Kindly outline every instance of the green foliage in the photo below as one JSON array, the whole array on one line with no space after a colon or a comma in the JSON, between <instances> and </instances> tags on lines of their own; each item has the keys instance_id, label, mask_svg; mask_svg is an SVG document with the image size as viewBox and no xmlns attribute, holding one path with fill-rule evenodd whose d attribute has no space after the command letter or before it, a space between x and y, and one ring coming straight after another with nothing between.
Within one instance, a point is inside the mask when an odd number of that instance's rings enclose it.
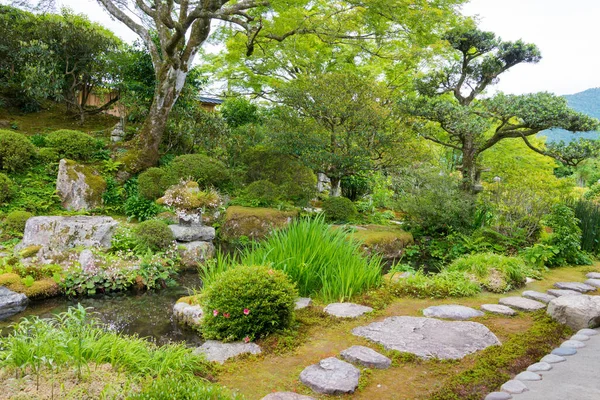
<instances>
[{"instance_id":1,"label":"green foliage","mask_svg":"<svg viewBox=\"0 0 600 400\"><path fill-rule=\"evenodd\" d=\"M173 244L174 238L173 234L168 225L161 221L155 220L147 220L140 223L135 230L135 235L136 241L141 248L146 248L153 252L157 252L165 250Z\"/></svg>"},{"instance_id":2,"label":"green foliage","mask_svg":"<svg viewBox=\"0 0 600 400\"><path fill-rule=\"evenodd\" d=\"M295 300L297 296L297 290L289 280L285 273L265 267L251 266L240 266L223 273L204 290L201 301L204 310L206 311L201 328L204 338L231 341L244 339L248 341L266 336L276 331L288 328L293 321L294 315Z\"/></svg>"},{"instance_id":3,"label":"green foliage","mask_svg":"<svg viewBox=\"0 0 600 400\"><path fill-rule=\"evenodd\" d=\"M133 251L139 254L138 243L134 230L130 228L125 226L119 225L116 230L111 240L111 244L110 251L114 253L119 252L126 252Z\"/></svg>"},{"instance_id":4,"label":"green foliage","mask_svg":"<svg viewBox=\"0 0 600 400\"><path fill-rule=\"evenodd\" d=\"M406 296L420 298L468 297L475 296L481 292L481 287L476 283L472 281L466 273L459 271L445 271L435 274L427 275L420 271L398 280L396 283L389 283L390 291L397 296Z\"/></svg>"},{"instance_id":5,"label":"green foliage","mask_svg":"<svg viewBox=\"0 0 600 400\"><path fill-rule=\"evenodd\" d=\"M168 166L168 170L177 180L190 178L198 183L202 187L207 187L212 186L221 189L226 188L231 179L230 173L222 162L201 154L187 154L175 158Z\"/></svg>"},{"instance_id":6,"label":"green foliage","mask_svg":"<svg viewBox=\"0 0 600 400\"><path fill-rule=\"evenodd\" d=\"M37 158L41 164L48 164L55 163L59 162L59 161L61 157L57 149L44 147L46 148L39 148L37 152Z\"/></svg>"},{"instance_id":7,"label":"green foliage","mask_svg":"<svg viewBox=\"0 0 600 400\"><path fill-rule=\"evenodd\" d=\"M245 188L243 199L245 200L254 206L261 207L271 207L276 205L280 199L281 194L278 187L268 180L261 180L253 182Z\"/></svg>"},{"instance_id":8,"label":"green foliage","mask_svg":"<svg viewBox=\"0 0 600 400\"><path fill-rule=\"evenodd\" d=\"M3 224L5 229L12 234L17 236L22 237L25 228L26 222L29 218L33 217L32 213L26 211L16 210L8 213L5 219Z\"/></svg>"},{"instance_id":9,"label":"green foliage","mask_svg":"<svg viewBox=\"0 0 600 400\"><path fill-rule=\"evenodd\" d=\"M349 199L344 197L330 197L324 201L322 206L325 217L328 221L337 222L349 222L353 220L357 215L357 211L356 207L353 202Z\"/></svg>"},{"instance_id":10,"label":"green foliage","mask_svg":"<svg viewBox=\"0 0 600 400\"><path fill-rule=\"evenodd\" d=\"M154 217L161 212L162 208L158 204L153 201L143 198L136 194L132 196L128 197L124 205L124 210L126 215L130 218L134 218L140 221L144 221L150 219Z\"/></svg>"},{"instance_id":11,"label":"green foliage","mask_svg":"<svg viewBox=\"0 0 600 400\"><path fill-rule=\"evenodd\" d=\"M555 255L549 259L549 266L580 265L584 265L591 264L591 260L586 254L581 251L581 242L582 232L577 218L573 209L563 204L559 204L554 206L551 213L545 219L545 223L552 231L548 236L542 239L542 244L552 246L554 251Z\"/></svg>"},{"instance_id":12,"label":"green foliage","mask_svg":"<svg viewBox=\"0 0 600 400\"><path fill-rule=\"evenodd\" d=\"M580 201L575 204L574 212L577 219L578 219L582 234L581 246L582 250L594 254L598 254L600 251L600 205L587 201Z\"/></svg>"},{"instance_id":13,"label":"green foliage","mask_svg":"<svg viewBox=\"0 0 600 400\"><path fill-rule=\"evenodd\" d=\"M223 117L230 127L235 128L248 124L257 123L259 119L257 106L246 99L242 97L231 99L229 99L221 105L220 110Z\"/></svg>"},{"instance_id":14,"label":"green foliage","mask_svg":"<svg viewBox=\"0 0 600 400\"><path fill-rule=\"evenodd\" d=\"M151 379L142 389L140 393L136 393L127 397L127 400L171 400L175 399L180 400L228 400L234 398L226 389L217 385L212 385L195 377L172 375L162 377L158 379Z\"/></svg>"},{"instance_id":15,"label":"green foliage","mask_svg":"<svg viewBox=\"0 0 600 400\"><path fill-rule=\"evenodd\" d=\"M161 197L169 187L177 183L178 179L168 170L164 168L151 167L138 176L138 186L139 194L146 199L151 200L155 200Z\"/></svg>"},{"instance_id":16,"label":"green foliage","mask_svg":"<svg viewBox=\"0 0 600 400\"><path fill-rule=\"evenodd\" d=\"M7 130L0 130L0 170L6 170L10 172L21 171L25 169L30 165L32 160L35 155L35 148L25 135L15 132Z\"/></svg>"},{"instance_id":17,"label":"green foliage","mask_svg":"<svg viewBox=\"0 0 600 400\"><path fill-rule=\"evenodd\" d=\"M522 287L525 283L527 277L534 278L541 278L541 274L539 270L530 267L525 263L523 259L516 257L509 257L492 253L483 253L462 257L454 261L447 267L446 271L457 271L466 273L485 289L491 292L502 293L517 288Z\"/></svg>"},{"instance_id":18,"label":"green foliage","mask_svg":"<svg viewBox=\"0 0 600 400\"><path fill-rule=\"evenodd\" d=\"M98 142L91 136L79 131L63 129L48 134L46 138L47 147L55 149L61 158L65 158L82 161L90 161L98 148Z\"/></svg>"},{"instance_id":19,"label":"green foliage","mask_svg":"<svg viewBox=\"0 0 600 400\"><path fill-rule=\"evenodd\" d=\"M11 199L13 195L13 184L11 180L6 174L0 173L0 204L4 203Z\"/></svg>"}]
</instances>

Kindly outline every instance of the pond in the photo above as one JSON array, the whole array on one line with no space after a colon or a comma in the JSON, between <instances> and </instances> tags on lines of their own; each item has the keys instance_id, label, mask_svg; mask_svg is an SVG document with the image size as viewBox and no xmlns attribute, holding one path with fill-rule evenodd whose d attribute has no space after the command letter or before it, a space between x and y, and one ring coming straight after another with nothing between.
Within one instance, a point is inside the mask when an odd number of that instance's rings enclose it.
<instances>
[{"instance_id":1,"label":"pond","mask_svg":"<svg viewBox=\"0 0 600 400\"><path fill-rule=\"evenodd\" d=\"M0 322L0 327L3 335L9 332L8 327L26 316L36 315L42 317L48 317L67 310L71 306L76 306L79 302L83 307L90 308L90 312L110 329L127 334L136 334L160 345L170 342L179 342L184 341L189 346L198 346L202 344L200 336L195 332L178 324L173 315L172 309L177 300L189 293L188 289L201 287L201 282L196 272L187 272L180 275L177 281L179 285L157 291L151 291L140 293L127 292L100 296L92 298L69 299L61 297L30 303L27 309L23 312Z\"/></svg>"}]
</instances>

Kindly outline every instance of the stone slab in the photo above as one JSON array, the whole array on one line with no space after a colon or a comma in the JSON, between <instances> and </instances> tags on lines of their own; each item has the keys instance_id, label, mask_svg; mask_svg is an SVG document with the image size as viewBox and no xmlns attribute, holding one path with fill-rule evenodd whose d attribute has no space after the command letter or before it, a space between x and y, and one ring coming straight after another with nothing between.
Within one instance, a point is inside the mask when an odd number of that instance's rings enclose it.
<instances>
[{"instance_id":1,"label":"stone slab","mask_svg":"<svg viewBox=\"0 0 600 400\"><path fill-rule=\"evenodd\" d=\"M559 356L572 356L576 354L577 354L577 350L573 348L565 347L562 347L552 350L551 354Z\"/></svg>"},{"instance_id":2,"label":"stone slab","mask_svg":"<svg viewBox=\"0 0 600 400\"><path fill-rule=\"evenodd\" d=\"M586 277L592 279L600 279L600 272L591 272L587 274L586 273Z\"/></svg>"},{"instance_id":3,"label":"stone slab","mask_svg":"<svg viewBox=\"0 0 600 400\"><path fill-rule=\"evenodd\" d=\"M528 389L526 385L521 381L517 380L511 380L506 382L501 386L501 390L511 394L520 394L526 392Z\"/></svg>"},{"instance_id":4,"label":"stone slab","mask_svg":"<svg viewBox=\"0 0 600 400\"><path fill-rule=\"evenodd\" d=\"M575 334L581 334L589 336L595 336L599 334L599 332L598 331L594 329L585 328L580 330Z\"/></svg>"},{"instance_id":5,"label":"stone slab","mask_svg":"<svg viewBox=\"0 0 600 400\"><path fill-rule=\"evenodd\" d=\"M28 299L26 295L21 293L17 293L12 291L6 287L0 286L0 320L8 318L25 310L28 303Z\"/></svg>"},{"instance_id":6,"label":"stone slab","mask_svg":"<svg viewBox=\"0 0 600 400\"><path fill-rule=\"evenodd\" d=\"M583 295L582 294L582 293L577 291L562 289L551 289L547 290L547 293L556 297L573 296Z\"/></svg>"},{"instance_id":7,"label":"stone slab","mask_svg":"<svg viewBox=\"0 0 600 400\"><path fill-rule=\"evenodd\" d=\"M506 392L492 392L487 395L484 400L510 400L513 398L512 395Z\"/></svg>"},{"instance_id":8,"label":"stone slab","mask_svg":"<svg viewBox=\"0 0 600 400\"><path fill-rule=\"evenodd\" d=\"M545 303L547 304L548 303L552 300L556 298L557 297L546 293L539 292L531 290L527 290L529 291L524 291L522 294L523 297L533 300Z\"/></svg>"},{"instance_id":9,"label":"stone slab","mask_svg":"<svg viewBox=\"0 0 600 400\"><path fill-rule=\"evenodd\" d=\"M536 372L536 373L548 371L552 369L552 365L550 363L544 362L540 362L530 365L527 369L527 371Z\"/></svg>"},{"instance_id":10,"label":"stone slab","mask_svg":"<svg viewBox=\"0 0 600 400\"><path fill-rule=\"evenodd\" d=\"M484 304L480 306L481 310L495 314L503 315L508 316L513 316L517 314L517 312L511 308L510 307L498 304Z\"/></svg>"},{"instance_id":11,"label":"stone slab","mask_svg":"<svg viewBox=\"0 0 600 400\"><path fill-rule=\"evenodd\" d=\"M537 381L542 379L542 377L538 374L534 372L529 371L525 371L516 375L514 379L522 381Z\"/></svg>"},{"instance_id":12,"label":"stone slab","mask_svg":"<svg viewBox=\"0 0 600 400\"><path fill-rule=\"evenodd\" d=\"M596 279L598 278L594 279L589 279L584 282L585 284L598 288L600 288L600 279Z\"/></svg>"},{"instance_id":13,"label":"stone slab","mask_svg":"<svg viewBox=\"0 0 600 400\"><path fill-rule=\"evenodd\" d=\"M333 395L346 394L354 393L359 384L360 372L357 368L350 364L333 357L319 361L321 362L307 367L300 373L300 381L317 393Z\"/></svg>"},{"instance_id":14,"label":"stone slab","mask_svg":"<svg viewBox=\"0 0 600 400\"><path fill-rule=\"evenodd\" d=\"M354 364L359 364L368 368L385 369L389 368L391 364L391 360L387 357L367 347L356 345L358 346L353 346L341 352L341 356L347 361Z\"/></svg>"},{"instance_id":15,"label":"stone slab","mask_svg":"<svg viewBox=\"0 0 600 400\"><path fill-rule=\"evenodd\" d=\"M432 306L427 308L423 310L423 314L427 317L440 318L444 319L457 320L467 320L472 318L479 317L484 315L484 313L478 310L468 307L460 305L441 305L439 306Z\"/></svg>"},{"instance_id":16,"label":"stone slab","mask_svg":"<svg viewBox=\"0 0 600 400\"><path fill-rule=\"evenodd\" d=\"M515 308L519 310L526 311L535 311L546 308L545 304L537 301L521 297L513 296L515 297L507 297L499 299L499 304L511 307L511 308Z\"/></svg>"},{"instance_id":17,"label":"stone slab","mask_svg":"<svg viewBox=\"0 0 600 400\"><path fill-rule=\"evenodd\" d=\"M308 307L312 304L312 300L309 298L298 298L295 303L295 308L296 310L303 309Z\"/></svg>"},{"instance_id":18,"label":"stone slab","mask_svg":"<svg viewBox=\"0 0 600 400\"><path fill-rule=\"evenodd\" d=\"M545 362L550 364L554 364L566 361L566 359L565 357L553 354L548 354L541 359L540 362Z\"/></svg>"},{"instance_id":19,"label":"stone slab","mask_svg":"<svg viewBox=\"0 0 600 400\"><path fill-rule=\"evenodd\" d=\"M215 236L215 229L212 227L200 225L193 225L189 226L179 225L169 225L175 239L180 242L210 241L214 240Z\"/></svg>"},{"instance_id":20,"label":"stone slab","mask_svg":"<svg viewBox=\"0 0 600 400\"><path fill-rule=\"evenodd\" d=\"M197 348L194 352L198 354L204 354L209 361L217 362L223 364L226 360L244 354L261 354L261 347L254 343L235 342L229 343L225 343L213 340L209 340L201 346Z\"/></svg>"},{"instance_id":21,"label":"stone slab","mask_svg":"<svg viewBox=\"0 0 600 400\"><path fill-rule=\"evenodd\" d=\"M363 337L376 343L383 345L385 349L411 353L423 358L460 359L467 355L494 345L499 345L500 343L496 336L485 326L479 323L467 321L446 321L430 318L400 316L386 318L385 320L353 329L352 333L357 336Z\"/></svg>"},{"instance_id":22,"label":"stone slab","mask_svg":"<svg viewBox=\"0 0 600 400\"><path fill-rule=\"evenodd\" d=\"M341 318L356 318L366 313L372 312L374 310L370 307L352 303L333 303L328 305L324 308L324 312L330 315Z\"/></svg>"},{"instance_id":23,"label":"stone slab","mask_svg":"<svg viewBox=\"0 0 600 400\"><path fill-rule=\"evenodd\" d=\"M584 283L578 282L558 282L553 285L558 289L567 290L571 290L583 293L591 292L596 290L595 286L588 285Z\"/></svg>"},{"instance_id":24,"label":"stone slab","mask_svg":"<svg viewBox=\"0 0 600 400\"><path fill-rule=\"evenodd\" d=\"M582 342L589 341L590 339L590 337L584 334L576 334L572 336L571 337L569 340L573 340Z\"/></svg>"},{"instance_id":25,"label":"stone slab","mask_svg":"<svg viewBox=\"0 0 600 400\"><path fill-rule=\"evenodd\" d=\"M312 397L302 395L292 392L277 392L269 394L261 399L262 400L316 400Z\"/></svg>"},{"instance_id":26,"label":"stone slab","mask_svg":"<svg viewBox=\"0 0 600 400\"><path fill-rule=\"evenodd\" d=\"M567 347L568 348L573 348L577 349L585 347L585 343L584 343L580 341L572 340L568 340L561 343L560 347L563 348Z\"/></svg>"}]
</instances>

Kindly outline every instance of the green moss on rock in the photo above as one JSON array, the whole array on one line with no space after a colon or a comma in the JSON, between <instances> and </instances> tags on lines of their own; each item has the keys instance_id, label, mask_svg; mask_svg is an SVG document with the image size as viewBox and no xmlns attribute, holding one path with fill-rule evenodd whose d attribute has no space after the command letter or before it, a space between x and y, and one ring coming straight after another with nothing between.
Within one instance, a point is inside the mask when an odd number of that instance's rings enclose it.
<instances>
[{"instance_id":1,"label":"green moss on rock","mask_svg":"<svg viewBox=\"0 0 600 400\"><path fill-rule=\"evenodd\" d=\"M413 235L396 227L390 226L367 225L357 227L356 231L351 234L352 238L361 242L363 250L368 254L379 254L385 259L396 259L402 256L405 247L414 243Z\"/></svg>"},{"instance_id":2,"label":"green moss on rock","mask_svg":"<svg viewBox=\"0 0 600 400\"><path fill-rule=\"evenodd\" d=\"M24 248L19 252L19 256L22 258L28 258L36 256L40 250L41 250L42 246L36 245L32 245Z\"/></svg>"},{"instance_id":3,"label":"green moss on rock","mask_svg":"<svg viewBox=\"0 0 600 400\"><path fill-rule=\"evenodd\" d=\"M237 206L232 206L227 209L220 233L222 240L231 241L244 237L254 240L260 240L267 236L271 231L284 227L292 221L297 215L297 211L281 211L276 209L264 208L253 208Z\"/></svg>"},{"instance_id":4,"label":"green moss on rock","mask_svg":"<svg viewBox=\"0 0 600 400\"><path fill-rule=\"evenodd\" d=\"M31 299L41 299L54 297L60 294L60 286L51 278L46 278L34 281L32 285L28 287L23 284L20 275L13 273L0 274L0 286L4 286L15 292L24 294Z\"/></svg>"}]
</instances>

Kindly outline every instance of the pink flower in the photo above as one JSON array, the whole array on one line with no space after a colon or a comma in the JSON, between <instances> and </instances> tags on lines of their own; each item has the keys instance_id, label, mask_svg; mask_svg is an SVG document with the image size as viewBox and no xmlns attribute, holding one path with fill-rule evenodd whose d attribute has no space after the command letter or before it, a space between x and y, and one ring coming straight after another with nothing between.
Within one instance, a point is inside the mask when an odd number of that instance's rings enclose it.
<instances>
[{"instance_id":1,"label":"pink flower","mask_svg":"<svg viewBox=\"0 0 600 400\"><path fill-rule=\"evenodd\" d=\"M250 312L250 310L246 308L243 310L244 315L248 315Z\"/></svg>"},{"instance_id":2,"label":"pink flower","mask_svg":"<svg viewBox=\"0 0 600 400\"><path fill-rule=\"evenodd\" d=\"M213 309L213 316L216 316L214 317L218 316L219 312L219 311L215 309L214 311Z\"/></svg>"},{"instance_id":3,"label":"pink flower","mask_svg":"<svg viewBox=\"0 0 600 400\"><path fill-rule=\"evenodd\" d=\"M249 336L247 336L243 339L245 343L249 343L250 341L250 340Z\"/></svg>"},{"instance_id":4,"label":"pink flower","mask_svg":"<svg viewBox=\"0 0 600 400\"><path fill-rule=\"evenodd\" d=\"M273 275L274 274L274 270L273 269L269 269L268 272L268 274Z\"/></svg>"},{"instance_id":5,"label":"pink flower","mask_svg":"<svg viewBox=\"0 0 600 400\"><path fill-rule=\"evenodd\" d=\"M230 316L230 314L229 313L225 313L222 315L226 318L229 318Z\"/></svg>"}]
</instances>

